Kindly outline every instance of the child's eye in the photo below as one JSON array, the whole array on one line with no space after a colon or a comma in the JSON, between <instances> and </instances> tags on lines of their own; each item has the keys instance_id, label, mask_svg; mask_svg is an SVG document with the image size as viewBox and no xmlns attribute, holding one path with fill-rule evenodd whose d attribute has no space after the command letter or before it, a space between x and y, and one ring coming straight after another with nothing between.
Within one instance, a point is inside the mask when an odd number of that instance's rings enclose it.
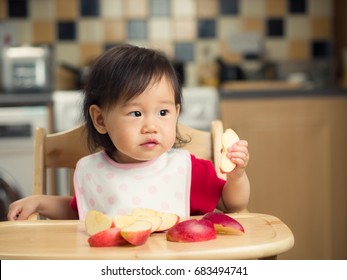
<instances>
[{"instance_id":1,"label":"child's eye","mask_svg":"<svg viewBox=\"0 0 347 280\"><path fill-rule=\"evenodd\" d=\"M162 110L160 110L159 115L162 116L166 116L168 112L168 110L164 109Z\"/></svg>"},{"instance_id":2,"label":"child's eye","mask_svg":"<svg viewBox=\"0 0 347 280\"><path fill-rule=\"evenodd\" d=\"M136 117L140 117L142 115L140 111L134 111L129 113L131 114L129 115Z\"/></svg>"}]
</instances>

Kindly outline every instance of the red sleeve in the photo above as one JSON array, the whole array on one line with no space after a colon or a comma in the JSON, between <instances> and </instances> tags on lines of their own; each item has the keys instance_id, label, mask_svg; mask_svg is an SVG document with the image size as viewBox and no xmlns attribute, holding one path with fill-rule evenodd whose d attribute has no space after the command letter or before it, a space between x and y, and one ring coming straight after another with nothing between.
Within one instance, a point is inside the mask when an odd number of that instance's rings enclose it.
<instances>
[{"instance_id":1,"label":"red sleeve","mask_svg":"<svg viewBox=\"0 0 347 280\"><path fill-rule=\"evenodd\" d=\"M221 196L225 181L217 176L217 174L211 161L206 160L202 159L197 159L195 156L191 155L192 169L192 176L190 199L190 215L201 215L214 210Z\"/></svg>"},{"instance_id":2,"label":"red sleeve","mask_svg":"<svg viewBox=\"0 0 347 280\"><path fill-rule=\"evenodd\" d=\"M76 197L75 194L70 202L70 207L77 212L78 212L77 203Z\"/></svg>"}]
</instances>

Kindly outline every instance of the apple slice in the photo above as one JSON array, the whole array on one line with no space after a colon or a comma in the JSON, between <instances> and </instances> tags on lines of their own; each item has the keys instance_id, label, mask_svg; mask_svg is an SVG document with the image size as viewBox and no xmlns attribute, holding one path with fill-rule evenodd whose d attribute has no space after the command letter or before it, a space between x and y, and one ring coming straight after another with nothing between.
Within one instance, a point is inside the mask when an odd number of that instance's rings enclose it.
<instances>
[{"instance_id":1,"label":"apple slice","mask_svg":"<svg viewBox=\"0 0 347 280\"><path fill-rule=\"evenodd\" d=\"M206 241L216 239L216 231L212 222L208 220L202 219L200 220L195 219L191 220L188 220L180 222L171 228L167 232L166 237L168 241L179 242L195 242Z\"/></svg>"},{"instance_id":2,"label":"apple slice","mask_svg":"<svg viewBox=\"0 0 347 280\"><path fill-rule=\"evenodd\" d=\"M92 235L96 233L112 227L113 226L113 222L111 218L105 214L99 211L95 210L90 210L86 213L85 222L85 226L86 230L89 235Z\"/></svg>"},{"instance_id":3,"label":"apple slice","mask_svg":"<svg viewBox=\"0 0 347 280\"><path fill-rule=\"evenodd\" d=\"M128 215L116 215L115 217L114 215L113 221L116 227L121 228L130 225L136 221L137 220L147 221L151 223L152 225L151 232L153 232L157 230L160 226L162 223L162 218L159 216L146 216Z\"/></svg>"},{"instance_id":4,"label":"apple slice","mask_svg":"<svg viewBox=\"0 0 347 280\"><path fill-rule=\"evenodd\" d=\"M136 246L144 244L147 240L151 233L152 224L148 221L136 220L135 222L130 225L124 227L120 229L120 233L123 238L128 242L131 244Z\"/></svg>"},{"instance_id":5,"label":"apple slice","mask_svg":"<svg viewBox=\"0 0 347 280\"><path fill-rule=\"evenodd\" d=\"M88 238L88 242L91 247L106 247L119 246L127 244L127 241L122 237L121 233L121 229L113 227L114 228L109 228L105 230L99 232L92 235Z\"/></svg>"},{"instance_id":6,"label":"apple slice","mask_svg":"<svg viewBox=\"0 0 347 280\"><path fill-rule=\"evenodd\" d=\"M179 222L180 218L179 216L173 213L157 211L152 209L146 208L134 208L131 214L137 216L157 216L161 217L162 221L162 222L159 228L154 231L156 232L165 231L169 229L175 225Z\"/></svg>"},{"instance_id":7,"label":"apple slice","mask_svg":"<svg viewBox=\"0 0 347 280\"><path fill-rule=\"evenodd\" d=\"M217 212L207 212L202 218L202 219L211 221L214 225L216 232L219 233L234 235L241 235L245 232L243 227L238 221L231 217L223 213Z\"/></svg>"},{"instance_id":8,"label":"apple slice","mask_svg":"<svg viewBox=\"0 0 347 280\"><path fill-rule=\"evenodd\" d=\"M226 173L230 172L234 169L236 165L227 157L227 149L235 143L240 140L238 136L235 132L235 131L229 128L223 133L222 138L222 148L220 165L220 169L221 173Z\"/></svg>"}]
</instances>

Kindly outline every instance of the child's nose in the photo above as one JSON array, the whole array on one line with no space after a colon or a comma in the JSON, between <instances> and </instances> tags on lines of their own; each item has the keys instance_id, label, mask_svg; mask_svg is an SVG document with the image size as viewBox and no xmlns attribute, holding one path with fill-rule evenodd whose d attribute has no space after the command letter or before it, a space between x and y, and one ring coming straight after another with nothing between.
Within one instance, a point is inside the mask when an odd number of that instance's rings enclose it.
<instances>
[{"instance_id":1,"label":"child's nose","mask_svg":"<svg viewBox=\"0 0 347 280\"><path fill-rule=\"evenodd\" d=\"M153 120L151 121L147 120L147 122L143 125L142 130L141 132L144 133L156 133L157 131L157 127Z\"/></svg>"}]
</instances>

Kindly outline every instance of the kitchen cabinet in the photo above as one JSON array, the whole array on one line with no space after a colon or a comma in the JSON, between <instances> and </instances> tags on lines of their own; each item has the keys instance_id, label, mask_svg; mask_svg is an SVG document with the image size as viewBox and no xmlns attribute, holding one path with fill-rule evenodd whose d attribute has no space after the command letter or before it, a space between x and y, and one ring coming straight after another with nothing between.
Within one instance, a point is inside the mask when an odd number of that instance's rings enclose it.
<instances>
[{"instance_id":1,"label":"kitchen cabinet","mask_svg":"<svg viewBox=\"0 0 347 280\"><path fill-rule=\"evenodd\" d=\"M225 128L229 127L234 129L242 139L249 141L250 161L247 170L251 183L251 195L249 207L250 212L265 213L275 215L285 222L293 231L295 239L294 248L280 257L284 259L347 259L347 108L347 94L307 96L308 95L277 96L273 93L264 98L258 98L254 92L249 98L243 98L241 92L237 99L224 94L221 99L220 108L221 117Z\"/></svg>"}]
</instances>

